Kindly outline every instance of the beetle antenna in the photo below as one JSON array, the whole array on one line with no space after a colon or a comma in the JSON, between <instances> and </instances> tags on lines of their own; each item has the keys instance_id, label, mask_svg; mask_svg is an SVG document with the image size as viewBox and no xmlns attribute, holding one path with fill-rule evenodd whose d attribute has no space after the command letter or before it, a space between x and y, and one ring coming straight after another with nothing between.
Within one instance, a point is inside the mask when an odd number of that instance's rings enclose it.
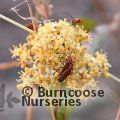
<instances>
[{"instance_id":1,"label":"beetle antenna","mask_svg":"<svg viewBox=\"0 0 120 120\"><path fill-rule=\"evenodd\" d=\"M63 13L69 16L73 19L75 18L69 13L65 12Z\"/></svg>"}]
</instances>

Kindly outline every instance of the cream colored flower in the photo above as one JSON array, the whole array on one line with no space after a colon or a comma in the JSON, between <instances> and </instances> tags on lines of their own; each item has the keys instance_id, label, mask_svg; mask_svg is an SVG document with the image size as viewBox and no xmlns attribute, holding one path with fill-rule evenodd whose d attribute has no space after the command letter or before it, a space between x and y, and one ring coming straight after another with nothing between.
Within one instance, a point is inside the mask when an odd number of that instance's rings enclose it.
<instances>
[{"instance_id":1,"label":"cream colored flower","mask_svg":"<svg viewBox=\"0 0 120 120\"><path fill-rule=\"evenodd\" d=\"M108 69L109 71L110 64L108 63L107 56L101 52L96 52L95 56L92 56L89 52L88 54L87 49L85 45L79 44L89 41L90 35L90 34L85 31L79 26L74 26L65 20L59 20L58 22L54 22L48 21L50 22L43 24L45 25L39 25L38 32L35 34L31 34L27 37L27 41L24 45L19 45L19 47L14 47L14 50L12 51L13 57L17 57L17 60L21 61L21 65L23 68L23 70L20 75L20 79L22 83L18 85L18 88L22 88L26 85L28 85L32 86L37 85L45 87L46 89L52 87L57 88L61 82L57 81L60 76L62 70L67 60L71 58L72 60L72 64L73 66L71 74L64 78L63 82L66 87L72 89L83 89L87 88L91 89L96 87L96 83L95 77L99 77L104 74L107 75ZM29 65L26 64L29 62Z\"/></svg>"}]
</instances>

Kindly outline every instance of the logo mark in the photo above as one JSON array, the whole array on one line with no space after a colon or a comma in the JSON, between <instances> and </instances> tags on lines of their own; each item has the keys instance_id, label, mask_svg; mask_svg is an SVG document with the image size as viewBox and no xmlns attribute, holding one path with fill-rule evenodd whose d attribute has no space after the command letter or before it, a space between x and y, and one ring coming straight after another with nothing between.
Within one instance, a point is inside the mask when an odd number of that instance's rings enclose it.
<instances>
[{"instance_id":1,"label":"logo mark","mask_svg":"<svg viewBox=\"0 0 120 120\"><path fill-rule=\"evenodd\" d=\"M6 102L8 106L8 108L13 108L13 105L19 103L20 101L18 98L13 96L12 93L13 92L9 92L5 98L5 84L1 84L0 91L0 112L3 112L5 110L4 107Z\"/></svg>"}]
</instances>

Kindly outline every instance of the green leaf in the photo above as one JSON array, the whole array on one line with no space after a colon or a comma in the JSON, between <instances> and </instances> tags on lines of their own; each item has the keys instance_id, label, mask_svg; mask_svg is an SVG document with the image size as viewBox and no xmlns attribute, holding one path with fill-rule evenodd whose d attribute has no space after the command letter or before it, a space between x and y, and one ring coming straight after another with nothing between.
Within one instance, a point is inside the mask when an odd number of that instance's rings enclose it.
<instances>
[{"instance_id":1,"label":"green leaf","mask_svg":"<svg viewBox=\"0 0 120 120\"><path fill-rule=\"evenodd\" d=\"M59 110L57 113L57 120L63 120L63 115Z\"/></svg>"},{"instance_id":2,"label":"green leaf","mask_svg":"<svg viewBox=\"0 0 120 120\"><path fill-rule=\"evenodd\" d=\"M82 21L82 23L84 30L87 30L87 32L90 32L94 30L96 26L96 24L93 20L86 18L82 17L84 18L80 18Z\"/></svg>"},{"instance_id":3,"label":"green leaf","mask_svg":"<svg viewBox=\"0 0 120 120\"><path fill-rule=\"evenodd\" d=\"M67 106L59 106L57 114L57 120L63 120L63 116L65 115L66 120L69 120L72 112L74 108L75 107Z\"/></svg>"}]
</instances>

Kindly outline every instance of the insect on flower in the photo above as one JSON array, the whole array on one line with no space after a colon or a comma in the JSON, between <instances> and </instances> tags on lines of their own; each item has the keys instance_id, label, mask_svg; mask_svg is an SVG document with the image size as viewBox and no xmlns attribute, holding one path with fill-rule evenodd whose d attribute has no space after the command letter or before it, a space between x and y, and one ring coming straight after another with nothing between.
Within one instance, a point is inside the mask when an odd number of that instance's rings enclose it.
<instances>
[{"instance_id":1,"label":"insect on flower","mask_svg":"<svg viewBox=\"0 0 120 120\"><path fill-rule=\"evenodd\" d=\"M58 79L59 82L63 82L71 73L73 69L73 63L72 58L68 58L67 61L66 61L64 66L60 73L60 75Z\"/></svg>"},{"instance_id":2,"label":"insect on flower","mask_svg":"<svg viewBox=\"0 0 120 120\"><path fill-rule=\"evenodd\" d=\"M26 26L28 28L32 30L33 30L33 25L30 21Z\"/></svg>"},{"instance_id":3,"label":"insect on flower","mask_svg":"<svg viewBox=\"0 0 120 120\"><path fill-rule=\"evenodd\" d=\"M30 22L25 26L28 28L32 30L34 30L32 22ZM36 24L35 23L36 31L38 29L38 25Z\"/></svg>"},{"instance_id":4,"label":"insect on flower","mask_svg":"<svg viewBox=\"0 0 120 120\"><path fill-rule=\"evenodd\" d=\"M78 24L78 25L82 23L82 20L79 18L74 18L71 14L67 13L64 13L68 15L72 18L72 25L74 25Z\"/></svg>"},{"instance_id":5,"label":"insect on flower","mask_svg":"<svg viewBox=\"0 0 120 120\"><path fill-rule=\"evenodd\" d=\"M83 23L82 22L80 18L74 18L72 21L73 26L74 25Z\"/></svg>"},{"instance_id":6,"label":"insect on flower","mask_svg":"<svg viewBox=\"0 0 120 120\"><path fill-rule=\"evenodd\" d=\"M71 58L69 58L66 62L62 70L61 71L60 76L70 65L74 64L71 62L73 62Z\"/></svg>"}]
</instances>

